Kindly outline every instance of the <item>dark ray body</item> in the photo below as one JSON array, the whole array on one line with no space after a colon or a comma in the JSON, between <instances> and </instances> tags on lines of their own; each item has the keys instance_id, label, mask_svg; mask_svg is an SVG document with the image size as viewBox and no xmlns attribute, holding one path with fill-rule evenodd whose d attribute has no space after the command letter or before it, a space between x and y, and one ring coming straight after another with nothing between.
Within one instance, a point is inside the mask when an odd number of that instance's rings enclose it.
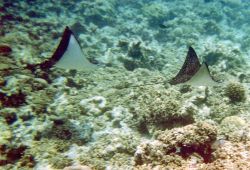
<instances>
[{"instance_id":1,"label":"dark ray body","mask_svg":"<svg viewBox=\"0 0 250 170\"><path fill-rule=\"evenodd\" d=\"M212 77L209 70L208 65L204 62L201 66L201 64L194 49L191 47L190 46L184 63L181 69L174 78L173 78L168 82L173 85L184 83L195 86L212 86L217 85L217 83Z\"/></svg>"}]
</instances>

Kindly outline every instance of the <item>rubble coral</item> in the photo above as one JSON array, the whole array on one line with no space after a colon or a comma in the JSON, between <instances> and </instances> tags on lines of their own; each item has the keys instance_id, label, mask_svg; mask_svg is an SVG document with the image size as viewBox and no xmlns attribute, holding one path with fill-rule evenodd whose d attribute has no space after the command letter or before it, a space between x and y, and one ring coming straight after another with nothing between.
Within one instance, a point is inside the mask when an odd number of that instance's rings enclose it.
<instances>
[{"instance_id":1,"label":"rubble coral","mask_svg":"<svg viewBox=\"0 0 250 170\"><path fill-rule=\"evenodd\" d=\"M224 136L224 138L233 142L248 141L249 141L250 137L249 128L250 128L246 121L247 120L245 120L239 116L228 116L221 121L220 126L219 133Z\"/></svg>"},{"instance_id":2,"label":"rubble coral","mask_svg":"<svg viewBox=\"0 0 250 170\"><path fill-rule=\"evenodd\" d=\"M249 150L250 144L249 146L249 141L245 143L237 142L238 143L228 141L224 141L222 146L221 146L213 153L214 161L210 163L206 164L202 164L197 166L197 168L208 169L247 169L250 167L249 160Z\"/></svg>"}]
</instances>

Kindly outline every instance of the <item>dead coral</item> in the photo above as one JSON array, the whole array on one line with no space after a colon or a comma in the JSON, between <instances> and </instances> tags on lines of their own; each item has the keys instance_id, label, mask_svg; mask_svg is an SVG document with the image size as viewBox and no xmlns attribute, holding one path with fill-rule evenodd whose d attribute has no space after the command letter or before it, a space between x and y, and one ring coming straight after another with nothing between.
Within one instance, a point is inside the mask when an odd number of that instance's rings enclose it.
<instances>
[{"instance_id":1,"label":"dead coral","mask_svg":"<svg viewBox=\"0 0 250 170\"><path fill-rule=\"evenodd\" d=\"M91 137L93 132L93 128L87 123L84 124L86 125L79 126L67 120L61 119L56 119L58 120L54 120L53 126L49 129L43 132L42 136L46 138L63 140L67 141L71 141L78 144L83 144L91 140Z\"/></svg>"},{"instance_id":2,"label":"dead coral","mask_svg":"<svg viewBox=\"0 0 250 170\"><path fill-rule=\"evenodd\" d=\"M32 95L28 96L27 99L27 103L31 106L32 110L38 114L41 114L48 113L48 107L51 102L52 104L53 98L53 92L48 90L41 90L39 91L35 92L37 93L32 93Z\"/></svg>"},{"instance_id":3,"label":"dead coral","mask_svg":"<svg viewBox=\"0 0 250 170\"><path fill-rule=\"evenodd\" d=\"M16 121L17 120L17 116L15 112L10 112L12 111L7 112L9 111L5 111L1 113L0 111L2 118L3 116L5 120L8 125L10 125Z\"/></svg>"},{"instance_id":4,"label":"dead coral","mask_svg":"<svg viewBox=\"0 0 250 170\"><path fill-rule=\"evenodd\" d=\"M162 70L162 69L166 63L166 62L163 55L159 55L155 49L145 44L147 43L141 40L132 41L131 43L128 42L132 40L127 39L129 40L121 40L118 45L120 48L125 54L120 56L119 55L118 60L123 63L123 65L127 70L132 71L139 68L146 68L150 70Z\"/></svg>"},{"instance_id":5,"label":"dead coral","mask_svg":"<svg viewBox=\"0 0 250 170\"><path fill-rule=\"evenodd\" d=\"M171 130L166 130L159 135L155 141L145 142L138 146L137 150L135 154L135 164L140 166L144 164L150 164L154 166L159 165L163 165L167 167L171 167L171 165L176 166L181 166L183 161L188 158L195 153L199 155L203 160L203 162L211 162L212 151L211 146L216 139L217 132L215 127L209 124L204 122L200 122L195 124L189 125L182 128L175 128Z\"/></svg>"},{"instance_id":6,"label":"dead coral","mask_svg":"<svg viewBox=\"0 0 250 170\"><path fill-rule=\"evenodd\" d=\"M26 155L33 155L36 161L37 160L48 160L49 163L54 167L59 169L63 169L63 168L72 164L72 160L63 155L62 153L67 151L69 149L70 145L67 140L51 139L42 139L39 141L34 141L30 147L26 150Z\"/></svg>"},{"instance_id":7,"label":"dead coral","mask_svg":"<svg viewBox=\"0 0 250 170\"><path fill-rule=\"evenodd\" d=\"M26 146L12 147L5 145L1 145L0 148L1 155L0 166L4 166L8 164L13 164L17 163L17 166L20 167L30 167L28 168L34 167L35 163L34 157L31 155L26 154L25 152L27 148Z\"/></svg>"},{"instance_id":8,"label":"dead coral","mask_svg":"<svg viewBox=\"0 0 250 170\"><path fill-rule=\"evenodd\" d=\"M23 105L27 102L25 101L26 99L26 95L20 91L18 93L10 95L9 96L4 93L0 92L0 102L2 106L7 107L18 107Z\"/></svg>"},{"instance_id":9,"label":"dead coral","mask_svg":"<svg viewBox=\"0 0 250 170\"><path fill-rule=\"evenodd\" d=\"M225 139L235 142L240 142L249 141L250 139L250 127L246 120L238 116L228 116L221 121L220 125L219 132Z\"/></svg>"},{"instance_id":10,"label":"dead coral","mask_svg":"<svg viewBox=\"0 0 250 170\"><path fill-rule=\"evenodd\" d=\"M1 44L0 45L0 55L2 55L7 56L11 54L12 50L12 49L9 45Z\"/></svg>"},{"instance_id":11,"label":"dead coral","mask_svg":"<svg viewBox=\"0 0 250 170\"><path fill-rule=\"evenodd\" d=\"M95 1L97 2L92 1L91 2L85 3L84 4L80 10L83 10L85 14L85 17L86 23L90 23L91 22L95 24L100 27L102 27L108 25L112 25L114 24L116 20L115 19L117 15L115 9L115 1Z\"/></svg>"},{"instance_id":12,"label":"dead coral","mask_svg":"<svg viewBox=\"0 0 250 170\"><path fill-rule=\"evenodd\" d=\"M182 125L187 124L193 122L193 117L192 113L186 111L182 111L182 103L183 99L180 93L173 89L166 89L162 86L152 86L148 87L140 87L134 90L134 91L128 99L126 103L126 107L129 107L130 111L134 116L133 122L137 122L138 127L144 124L146 129L151 130L155 127L156 128L165 129L177 124L181 122ZM153 126L152 128L149 126Z\"/></svg>"},{"instance_id":13,"label":"dead coral","mask_svg":"<svg viewBox=\"0 0 250 170\"><path fill-rule=\"evenodd\" d=\"M59 155L61 156L57 155L59 156L53 157L48 161L52 164L53 167L57 169L61 169L65 167L70 166L72 164L72 160L67 158L68 157L64 156Z\"/></svg>"},{"instance_id":14,"label":"dead coral","mask_svg":"<svg viewBox=\"0 0 250 170\"><path fill-rule=\"evenodd\" d=\"M136 135L125 135L121 133L117 134L115 134L109 133L111 134L106 134L100 137L96 142L91 144L90 147L83 150L82 153L79 158L81 164L94 166L93 167L94 169L101 170L107 168L107 166L111 167L115 166L119 167L117 164L120 162L124 162L124 165L131 166L132 164L131 159L135 151L136 147L139 143L139 141ZM117 169L115 168L110 168L113 169ZM85 155L88 154L88 156Z\"/></svg>"},{"instance_id":15,"label":"dead coral","mask_svg":"<svg viewBox=\"0 0 250 170\"><path fill-rule=\"evenodd\" d=\"M134 58L135 59L139 59L143 57L143 55L141 51L141 47L140 46L141 42L136 42L138 43L133 43L131 47L130 47L128 52L128 56Z\"/></svg>"},{"instance_id":16,"label":"dead coral","mask_svg":"<svg viewBox=\"0 0 250 170\"><path fill-rule=\"evenodd\" d=\"M214 156L215 161L212 162L207 164L203 164L197 165L197 169L199 167L203 169L215 170L222 169L249 169L250 165L250 154L249 150L250 146L250 141L242 143L241 142L233 143L235 142L224 141L222 145L213 153L213 158Z\"/></svg>"}]
</instances>

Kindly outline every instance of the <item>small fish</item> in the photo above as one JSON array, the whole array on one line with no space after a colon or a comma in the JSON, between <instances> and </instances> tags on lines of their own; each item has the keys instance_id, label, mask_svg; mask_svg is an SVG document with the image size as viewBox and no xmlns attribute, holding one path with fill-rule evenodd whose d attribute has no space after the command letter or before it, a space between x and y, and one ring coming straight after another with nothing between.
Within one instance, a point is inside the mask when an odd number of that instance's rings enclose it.
<instances>
[{"instance_id":1,"label":"small fish","mask_svg":"<svg viewBox=\"0 0 250 170\"><path fill-rule=\"evenodd\" d=\"M159 24L159 27L163 29L166 29L167 27L164 23L160 23L162 24Z\"/></svg>"}]
</instances>

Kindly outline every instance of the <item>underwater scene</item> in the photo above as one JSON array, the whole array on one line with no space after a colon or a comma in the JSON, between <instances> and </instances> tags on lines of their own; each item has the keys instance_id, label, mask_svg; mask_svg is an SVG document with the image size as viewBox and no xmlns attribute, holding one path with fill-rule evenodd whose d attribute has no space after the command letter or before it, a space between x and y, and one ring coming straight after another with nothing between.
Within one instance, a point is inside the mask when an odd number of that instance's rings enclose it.
<instances>
[{"instance_id":1,"label":"underwater scene","mask_svg":"<svg viewBox=\"0 0 250 170\"><path fill-rule=\"evenodd\" d=\"M246 0L74 0L70 1L56 0L0 0L0 170L246 170L250 169L250 1Z\"/></svg>"}]
</instances>

